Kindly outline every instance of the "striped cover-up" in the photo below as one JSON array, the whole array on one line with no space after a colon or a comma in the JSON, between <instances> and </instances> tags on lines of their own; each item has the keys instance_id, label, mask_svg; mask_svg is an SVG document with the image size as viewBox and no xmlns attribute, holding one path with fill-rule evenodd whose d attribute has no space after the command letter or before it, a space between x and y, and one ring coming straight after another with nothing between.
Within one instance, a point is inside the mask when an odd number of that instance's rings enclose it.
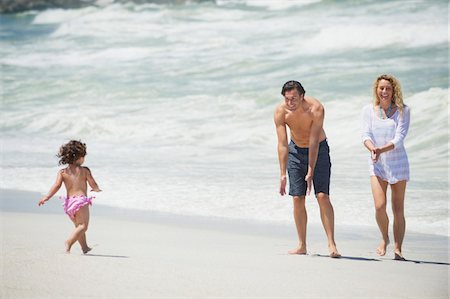
<instances>
[{"instance_id":1,"label":"striped cover-up","mask_svg":"<svg viewBox=\"0 0 450 299\"><path fill-rule=\"evenodd\" d=\"M369 156L369 172L371 176L376 176L390 184L394 184L400 181L409 180L409 164L408 159L403 142L408 132L410 120L410 113L409 108L405 104L402 114L398 109L389 119L382 119L375 113L373 105L369 104L363 108L362 115L362 141L371 140L375 147L381 147L389 143L394 144L394 149L381 154L377 162L374 164Z\"/></svg>"}]
</instances>

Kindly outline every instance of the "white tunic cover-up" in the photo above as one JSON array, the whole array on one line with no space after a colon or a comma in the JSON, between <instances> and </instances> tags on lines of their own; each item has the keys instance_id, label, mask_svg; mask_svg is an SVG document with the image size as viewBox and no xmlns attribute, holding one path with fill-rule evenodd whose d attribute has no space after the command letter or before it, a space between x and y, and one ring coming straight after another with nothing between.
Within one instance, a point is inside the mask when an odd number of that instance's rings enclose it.
<instances>
[{"instance_id":1,"label":"white tunic cover-up","mask_svg":"<svg viewBox=\"0 0 450 299\"><path fill-rule=\"evenodd\" d=\"M390 184L394 184L404 180L409 181L409 164L408 159L403 142L408 132L410 120L410 113L409 108L405 104L402 114L398 109L390 118L382 119L376 115L372 103L363 108L362 115L362 141L371 140L375 147L380 147L385 145L390 142L394 145L394 149L381 154L377 162L373 163L369 156L369 171L370 175L379 177Z\"/></svg>"}]
</instances>

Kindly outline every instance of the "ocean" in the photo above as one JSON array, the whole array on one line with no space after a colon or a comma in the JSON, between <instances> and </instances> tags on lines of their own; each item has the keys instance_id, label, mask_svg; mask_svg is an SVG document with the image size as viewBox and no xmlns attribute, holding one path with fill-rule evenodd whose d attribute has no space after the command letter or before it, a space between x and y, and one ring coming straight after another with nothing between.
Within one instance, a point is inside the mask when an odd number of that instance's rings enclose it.
<instances>
[{"instance_id":1,"label":"ocean","mask_svg":"<svg viewBox=\"0 0 450 299\"><path fill-rule=\"evenodd\" d=\"M411 107L411 125L405 144L410 161L411 175L405 201L407 230L449 236L449 74L448 1L288 1L219 0L215 2L156 5L152 4L115 4L104 1L97 6L80 9L54 9L0 16L1 116L1 188L47 192L53 183L59 168L56 154L60 146L71 139L83 140L89 146L86 161L102 190L94 204L182 215L293 225L291 197L278 195L279 171L273 113L276 105L283 100L280 94L282 83L292 79L301 81L307 94L318 98L326 108L325 129L331 150L332 167L331 198L335 209L336 231L342 225L376 226L367 165L368 153L360 140L360 116L362 107L372 101L372 83L378 75L386 73L395 75L401 81L405 103ZM318 204L312 195L306 200L310 223L320 223ZM66 195L63 187L57 195Z\"/></svg>"}]
</instances>

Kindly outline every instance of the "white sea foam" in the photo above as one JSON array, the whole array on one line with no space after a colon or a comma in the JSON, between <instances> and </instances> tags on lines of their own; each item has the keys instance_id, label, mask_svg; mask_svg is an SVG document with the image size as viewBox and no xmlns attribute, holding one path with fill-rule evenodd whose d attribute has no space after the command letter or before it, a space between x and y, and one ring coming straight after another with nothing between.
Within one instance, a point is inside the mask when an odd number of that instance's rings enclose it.
<instances>
[{"instance_id":1,"label":"white sea foam","mask_svg":"<svg viewBox=\"0 0 450 299\"><path fill-rule=\"evenodd\" d=\"M67 10L63 9L51 9L40 12L34 17L32 24L40 25L43 24L56 24L67 23L71 21L79 18L87 14L95 11L95 8L85 8L83 9L71 9Z\"/></svg>"},{"instance_id":2,"label":"white sea foam","mask_svg":"<svg viewBox=\"0 0 450 299\"><path fill-rule=\"evenodd\" d=\"M447 6L439 3L409 2L364 3L355 7L352 3L317 2L306 6L304 2L225 2L216 6L209 4L191 4L184 6L117 4L79 10L49 10L28 15L33 32L16 20L8 19L17 31L28 34L0 41L0 62L4 71L0 125L2 137L1 187L46 192L55 177L57 161L55 155L60 145L70 139L80 139L88 144L87 162L104 191L95 202L99 204L182 214L259 220L292 224L291 203L288 197L281 199L277 194L279 171L273 115L274 108L281 99L280 87L287 79L301 79L309 95L318 96L326 108L325 128L331 149L332 167L332 192L337 224L367 224L367 219L373 219L373 202L367 175L367 152L361 144L359 128L361 107L370 102L371 82L377 74L387 72L398 74L404 87L405 102L412 110L411 129L405 142L411 163L411 180L408 184L406 205L409 230L448 234L448 50L446 33L447 15L442 13ZM317 203L309 197L310 222L321 223Z\"/></svg>"},{"instance_id":3,"label":"white sea foam","mask_svg":"<svg viewBox=\"0 0 450 299\"><path fill-rule=\"evenodd\" d=\"M251 7L263 7L272 10L279 10L294 9L311 4L321 2L321 0L303 0L299 1L299 0L295 1L287 0L277 0L279 1L273 0L245 0L245 4Z\"/></svg>"},{"instance_id":4,"label":"white sea foam","mask_svg":"<svg viewBox=\"0 0 450 299\"><path fill-rule=\"evenodd\" d=\"M362 25L335 25L323 29L315 36L305 42L303 49L309 53L318 54L335 50L342 51L350 49L374 49L394 46L413 47L432 46L430 45L441 44L448 42L448 29L445 24L433 25L415 25L395 24L384 25L372 25L368 26Z\"/></svg>"}]
</instances>

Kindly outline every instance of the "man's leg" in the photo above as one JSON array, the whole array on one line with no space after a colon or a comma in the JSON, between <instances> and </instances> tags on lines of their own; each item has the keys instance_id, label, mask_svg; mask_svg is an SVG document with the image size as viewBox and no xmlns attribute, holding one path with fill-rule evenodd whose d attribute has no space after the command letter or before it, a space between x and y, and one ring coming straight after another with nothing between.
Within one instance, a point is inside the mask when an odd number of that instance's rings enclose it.
<instances>
[{"instance_id":1,"label":"man's leg","mask_svg":"<svg viewBox=\"0 0 450 299\"><path fill-rule=\"evenodd\" d=\"M334 236L334 210L329 198L329 195L324 193L319 193L316 195L319 204L322 223L327 236L328 242L328 246L330 257L339 257L340 255L336 247Z\"/></svg>"},{"instance_id":2,"label":"man's leg","mask_svg":"<svg viewBox=\"0 0 450 299\"><path fill-rule=\"evenodd\" d=\"M401 181L391 186L392 196L392 207L394 220L393 223L393 227L395 246L395 259L400 260L404 260L402 253L402 245L405 233L405 226L406 228L404 213L404 204L406 185L406 181Z\"/></svg>"},{"instance_id":3,"label":"man's leg","mask_svg":"<svg viewBox=\"0 0 450 299\"><path fill-rule=\"evenodd\" d=\"M293 210L296 227L298 235L299 242L299 246L293 250L289 251L289 254L301 254L303 255L307 253L306 242L307 215L305 204L305 196L293 196Z\"/></svg>"},{"instance_id":4,"label":"man's leg","mask_svg":"<svg viewBox=\"0 0 450 299\"><path fill-rule=\"evenodd\" d=\"M389 219L386 210L386 194L388 183L379 178L375 176L371 176L371 185L374 201L376 213L376 220L380 230L382 237L381 243L380 244L376 251L378 255L383 256L386 254L386 250L389 243L388 230L389 223Z\"/></svg>"}]
</instances>

